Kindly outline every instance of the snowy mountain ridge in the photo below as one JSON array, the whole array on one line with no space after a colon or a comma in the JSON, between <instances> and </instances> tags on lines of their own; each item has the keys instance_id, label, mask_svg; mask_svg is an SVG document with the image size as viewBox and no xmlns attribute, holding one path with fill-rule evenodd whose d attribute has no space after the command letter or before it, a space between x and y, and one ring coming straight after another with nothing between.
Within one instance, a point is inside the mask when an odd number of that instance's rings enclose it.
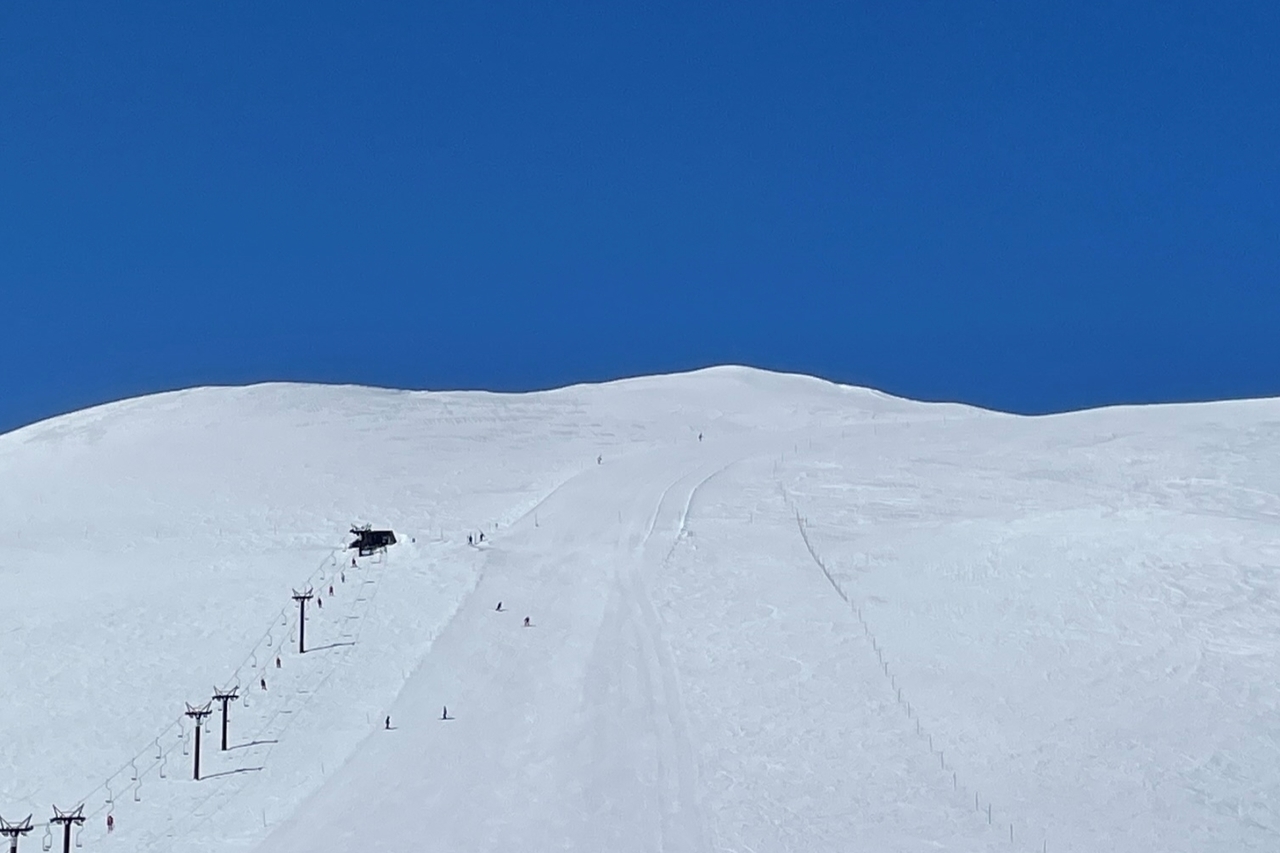
<instances>
[{"instance_id":1,"label":"snowy mountain ridge","mask_svg":"<svg viewBox=\"0 0 1280 853\"><path fill-rule=\"evenodd\" d=\"M1275 525L1280 516L1280 401L1115 408L1027 419L954 404L924 404L804 377L724 367L527 394L424 392L286 384L171 392L74 413L0 436L0 571L6 603L0 660L0 816L46 822L54 807L86 806L85 850L640 850L1272 850L1280 833L1275 671L1280 645ZM193 733L183 708L209 701L213 687L240 687L223 753L216 714L202 740L203 780L191 780ZM351 563L344 536L353 522L392 526L401 541L384 556ZM307 653L298 654L296 590L311 587L318 600L307 613Z\"/></svg>"}]
</instances>

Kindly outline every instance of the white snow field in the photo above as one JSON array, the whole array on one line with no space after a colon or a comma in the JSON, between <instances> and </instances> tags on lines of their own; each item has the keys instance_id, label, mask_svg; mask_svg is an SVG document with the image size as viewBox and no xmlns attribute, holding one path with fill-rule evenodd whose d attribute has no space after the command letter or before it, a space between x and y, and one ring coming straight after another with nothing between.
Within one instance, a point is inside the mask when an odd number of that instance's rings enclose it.
<instances>
[{"instance_id":1,"label":"white snow field","mask_svg":"<svg viewBox=\"0 0 1280 853\"><path fill-rule=\"evenodd\" d=\"M803 377L727 367L532 394L434 393L281 384L172 392L75 413L0 436L0 816L37 823L21 850L63 843L46 825L54 805L88 815L73 843L87 851L707 851L1280 851L1280 401L1118 408L1035 419L905 400ZM225 753L216 712L202 736L202 781L192 781L193 730L182 709L238 684ZM351 567L347 526L365 522L393 527L401 543ZM291 589L314 588L302 655Z\"/></svg>"}]
</instances>

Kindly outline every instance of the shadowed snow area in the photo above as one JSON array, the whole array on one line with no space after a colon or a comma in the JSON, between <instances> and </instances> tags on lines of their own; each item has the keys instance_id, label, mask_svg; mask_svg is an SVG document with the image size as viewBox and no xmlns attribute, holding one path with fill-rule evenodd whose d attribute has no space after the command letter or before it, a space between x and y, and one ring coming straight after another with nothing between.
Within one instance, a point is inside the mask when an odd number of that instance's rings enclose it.
<instances>
[{"instance_id":1,"label":"shadowed snow area","mask_svg":"<svg viewBox=\"0 0 1280 853\"><path fill-rule=\"evenodd\" d=\"M530 394L436 393L280 384L187 390L103 406L0 435L0 816L37 823L24 848L55 840L48 816L84 803L83 851L747 851L1273 851L1280 848L1280 582L1280 401L1109 409L1034 419L906 400L802 377L729 367ZM195 733L183 710L235 685L225 752L217 705L201 737L203 780L192 780ZM346 528L364 522L393 528L401 542L352 566ZM294 590L313 589L301 655Z\"/></svg>"}]
</instances>

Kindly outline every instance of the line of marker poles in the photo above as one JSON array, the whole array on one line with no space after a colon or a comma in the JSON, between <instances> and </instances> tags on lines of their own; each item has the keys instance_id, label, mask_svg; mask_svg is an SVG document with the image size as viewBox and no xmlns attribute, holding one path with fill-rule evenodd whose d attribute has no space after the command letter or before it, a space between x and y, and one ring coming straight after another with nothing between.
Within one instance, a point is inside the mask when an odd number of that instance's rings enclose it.
<instances>
[{"instance_id":1,"label":"line of marker poles","mask_svg":"<svg viewBox=\"0 0 1280 853\"><path fill-rule=\"evenodd\" d=\"M896 692L896 698L899 705L903 705L902 688L896 684L896 677L889 673L888 661L884 659L883 650L876 640L863 616L862 609L855 605L854 610L857 617L870 641L885 675L890 678L891 686ZM805 544L811 555L844 599L849 600L838 586L809 541L805 524L807 519L802 516L798 509L793 507L800 532ZM941 769L946 769L944 750L937 750ZM992 803L987 803L987 817L989 826L993 823ZM1009 825L1009 840L1012 845L1015 839L1015 828L1012 821ZM958 774L953 770L953 790L958 790ZM975 810L980 811L979 794L975 791L974 796ZM916 716L916 735L923 734L918 716ZM906 702L906 711L909 718L913 715L911 703ZM932 734L928 734L928 743L930 751L934 751ZM1047 839L1042 839L1042 853L1047 853Z\"/></svg>"}]
</instances>

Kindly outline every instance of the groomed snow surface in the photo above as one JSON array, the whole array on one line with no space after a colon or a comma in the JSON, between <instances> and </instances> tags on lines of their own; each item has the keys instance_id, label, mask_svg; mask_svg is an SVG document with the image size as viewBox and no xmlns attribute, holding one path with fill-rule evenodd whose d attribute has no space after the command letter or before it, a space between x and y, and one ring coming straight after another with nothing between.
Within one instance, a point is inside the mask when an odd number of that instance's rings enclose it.
<instances>
[{"instance_id":1,"label":"groomed snow surface","mask_svg":"<svg viewBox=\"0 0 1280 853\"><path fill-rule=\"evenodd\" d=\"M37 822L22 850L62 841L44 826L53 809L84 805L83 851L745 851L1274 851L1280 848L1280 547L1280 402L1270 401L1111 409L1035 419L901 400L870 391L742 368L722 368L525 395L410 392L296 385L196 389L103 406L0 435L0 816ZM203 781L192 781L193 728L183 708L238 685L225 753L216 712L202 734ZM353 567L344 546L351 522L393 527L401 543ZM301 655L293 589L314 589Z\"/></svg>"}]
</instances>

